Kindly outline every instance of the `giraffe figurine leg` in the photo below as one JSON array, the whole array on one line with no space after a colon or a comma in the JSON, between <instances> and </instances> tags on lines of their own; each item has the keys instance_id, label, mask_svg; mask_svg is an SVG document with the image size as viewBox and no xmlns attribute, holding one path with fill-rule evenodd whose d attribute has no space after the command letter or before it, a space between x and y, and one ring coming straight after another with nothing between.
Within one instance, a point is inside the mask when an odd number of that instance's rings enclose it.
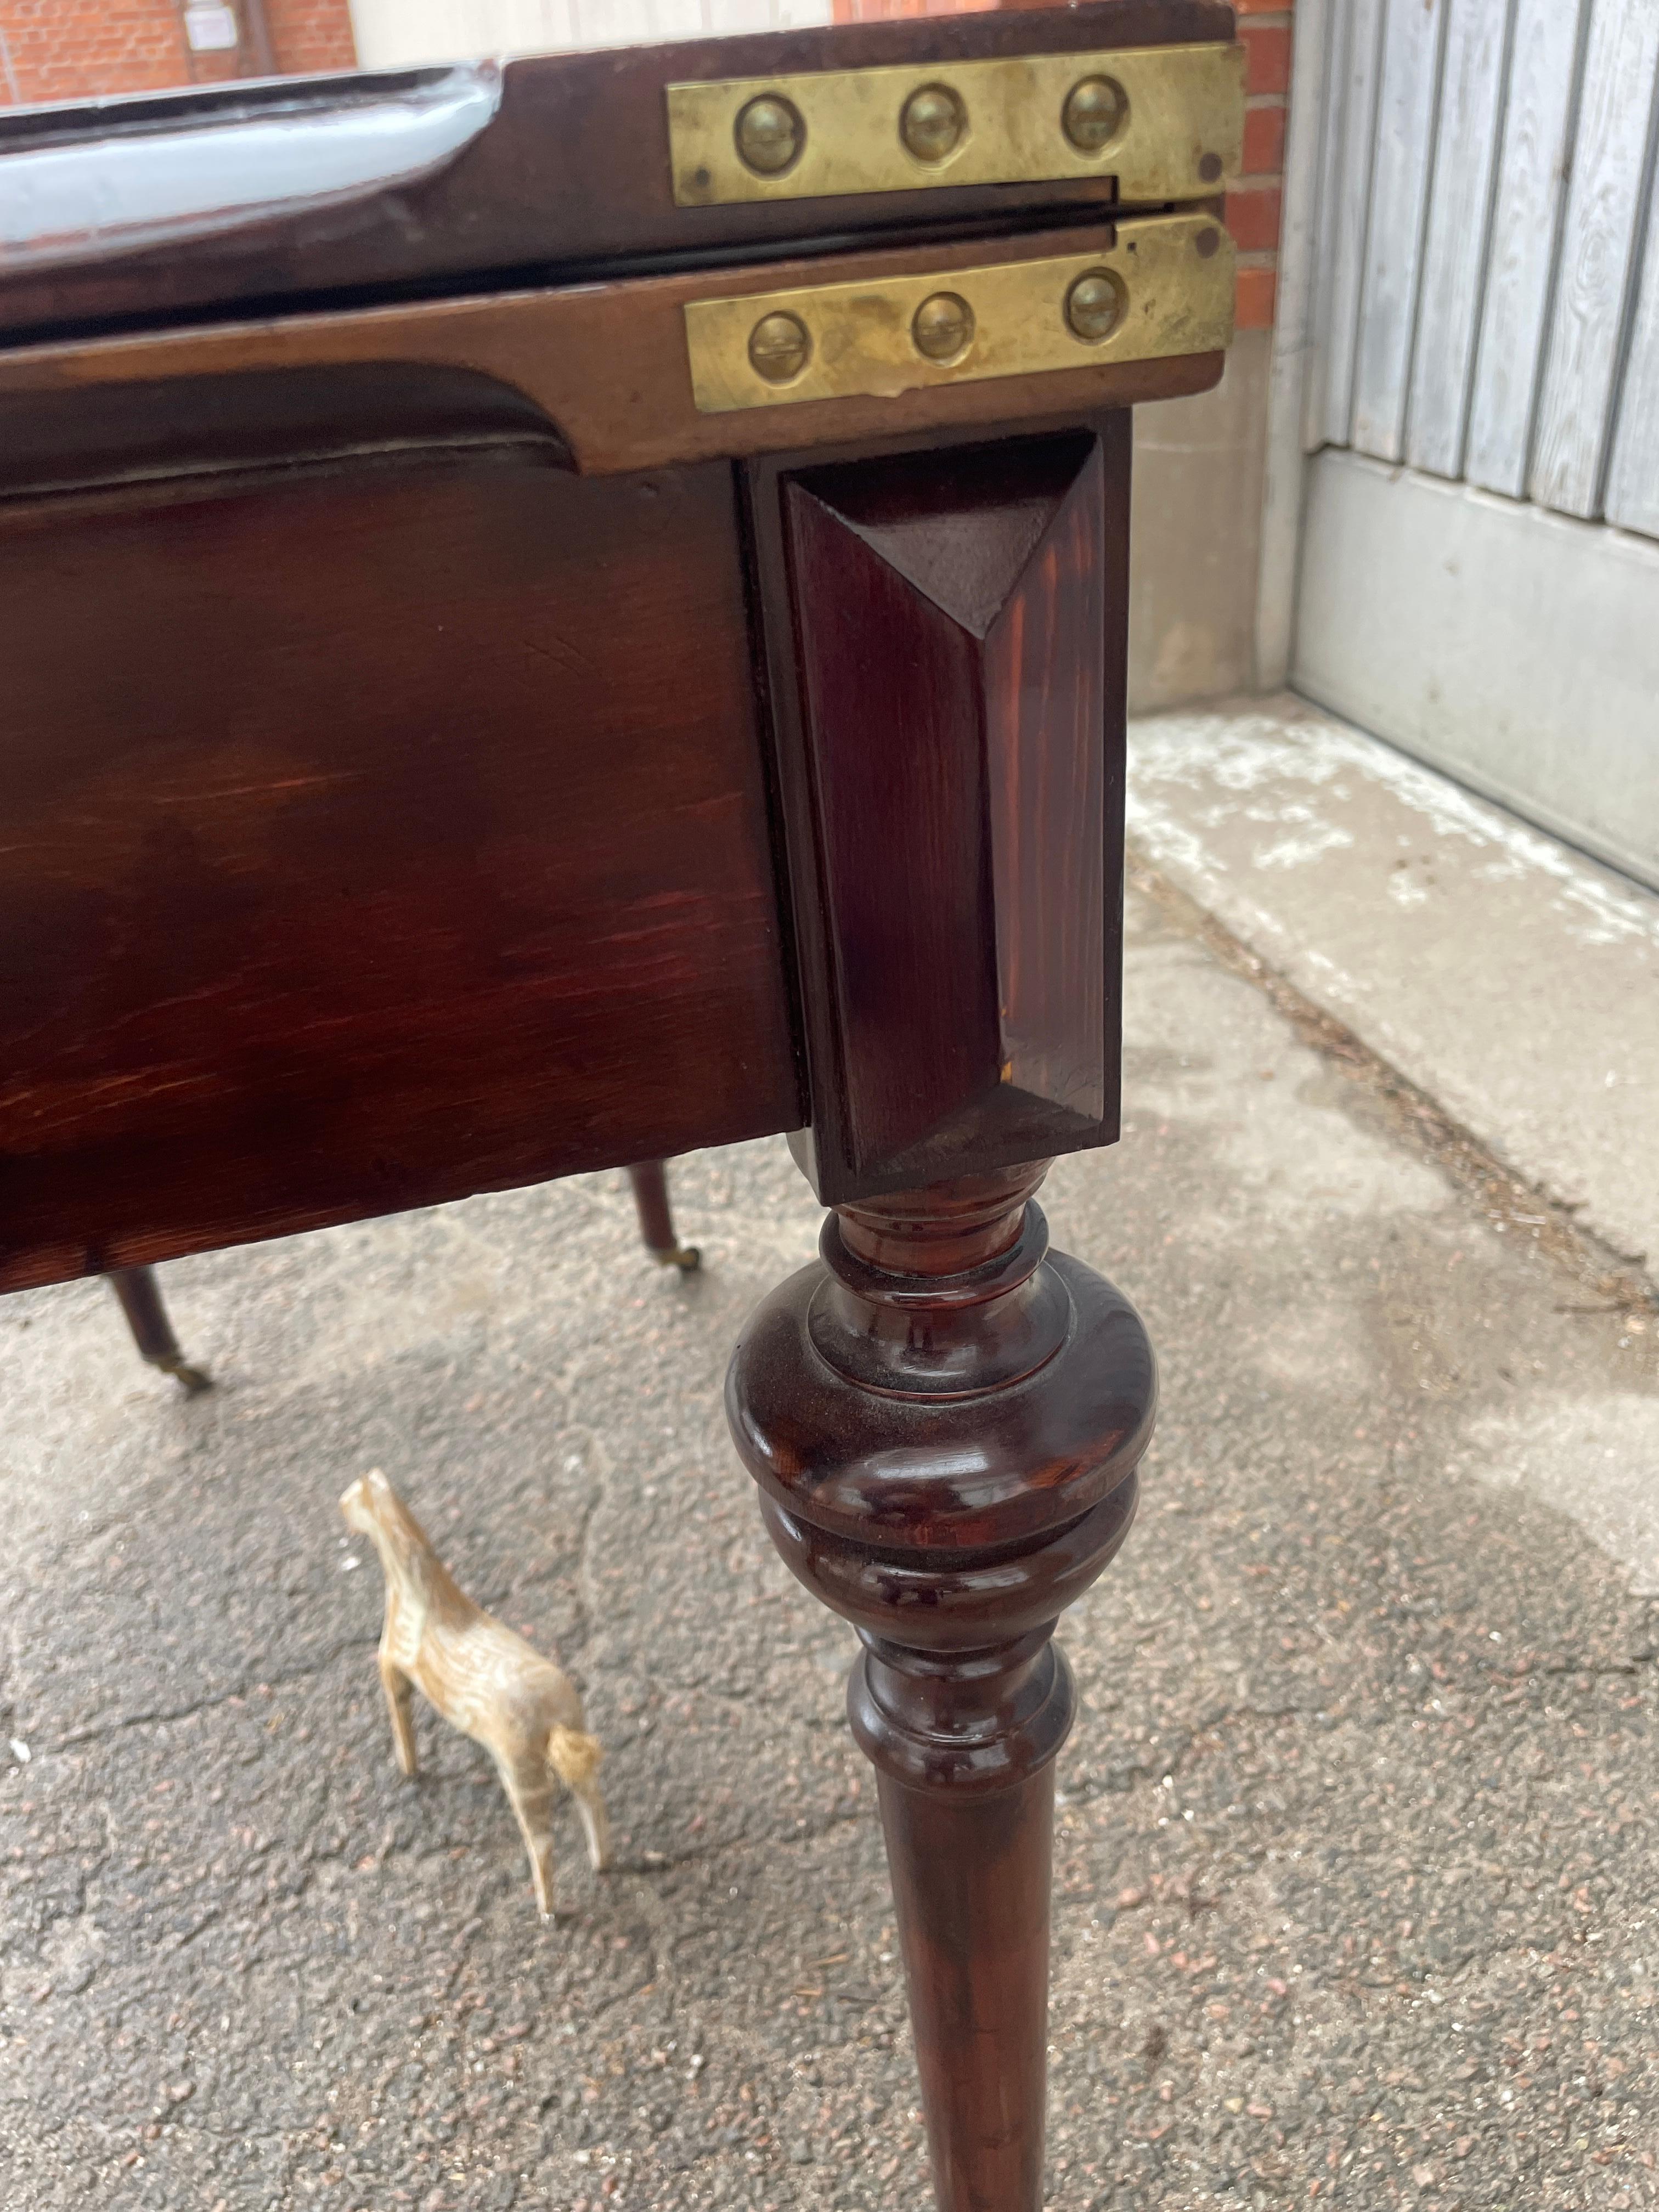
<instances>
[{"instance_id":1,"label":"giraffe figurine leg","mask_svg":"<svg viewBox=\"0 0 1659 2212\"><path fill-rule=\"evenodd\" d=\"M602 1794L591 1777L582 1777L568 1784L582 1826L592 1867L596 1873L607 1870L611 1862L611 1843L608 1817Z\"/></svg>"},{"instance_id":2,"label":"giraffe figurine leg","mask_svg":"<svg viewBox=\"0 0 1659 2212\"><path fill-rule=\"evenodd\" d=\"M547 1761L533 1759L510 1760L504 1758L497 1760L498 1772L526 1844L538 1908L544 1920L553 1917L555 1905L552 1820L558 1787Z\"/></svg>"},{"instance_id":3,"label":"giraffe figurine leg","mask_svg":"<svg viewBox=\"0 0 1659 2212\"><path fill-rule=\"evenodd\" d=\"M409 1677L382 1655L380 1661L380 1673L391 1723L396 1758L402 1774L412 1778L418 1775L418 1759L412 1719L413 1686Z\"/></svg>"}]
</instances>

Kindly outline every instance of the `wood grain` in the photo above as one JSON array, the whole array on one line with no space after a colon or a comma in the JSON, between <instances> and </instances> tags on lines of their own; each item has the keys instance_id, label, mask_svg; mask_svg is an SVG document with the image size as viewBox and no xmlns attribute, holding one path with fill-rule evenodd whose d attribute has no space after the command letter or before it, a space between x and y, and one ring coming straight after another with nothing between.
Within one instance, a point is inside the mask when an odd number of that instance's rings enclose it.
<instances>
[{"instance_id":1,"label":"wood grain","mask_svg":"<svg viewBox=\"0 0 1659 2212\"><path fill-rule=\"evenodd\" d=\"M1659 58L1659 7L1651 0L1593 0L1573 145L1573 163L1563 220L1550 325L1527 489L1534 501L1586 519L1599 514L1616 385L1638 268L1636 256Z\"/></svg>"},{"instance_id":2,"label":"wood grain","mask_svg":"<svg viewBox=\"0 0 1659 2212\"><path fill-rule=\"evenodd\" d=\"M1452 478L1460 476L1486 259L1489 241L1507 51L1507 9L1487 0L1449 0L1432 168L1432 194L1427 217L1412 368L1405 457L1415 467Z\"/></svg>"},{"instance_id":3,"label":"wood grain","mask_svg":"<svg viewBox=\"0 0 1659 2212\"><path fill-rule=\"evenodd\" d=\"M1651 530L1659 516L1659 439L1649 438L1659 382L1659 289L1651 278L1653 135L1659 113L1659 15L1646 0L1358 0L1335 18L1325 130L1316 353L1304 404L1305 444L1335 443L1593 520L1601 515ZM1366 125L1366 52L1381 9L1376 115ZM1363 279L1356 297L1353 257L1364 235Z\"/></svg>"},{"instance_id":4,"label":"wood grain","mask_svg":"<svg viewBox=\"0 0 1659 2212\"><path fill-rule=\"evenodd\" d=\"M1423 0L1384 0L1382 52L1350 441L1354 448L1390 461L1401 458L1430 178L1443 6L1424 7Z\"/></svg>"},{"instance_id":5,"label":"wood grain","mask_svg":"<svg viewBox=\"0 0 1659 2212\"><path fill-rule=\"evenodd\" d=\"M1382 0L1352 0L1346 18L1339 105L1334 106L1329 121L1338 153L1334 192L1327 204L1321 258L1328 276L1323 289L1321 441L1346 447L1350 441L1364 274L1380 60Z\"/></svg>"},{"instance_id":6,"label":"wood grain","mask_svg":"<svg viewBox=\"0 0 1659 2212\"><path fill-rule=\"evenodd\" d=\"M512 455L467 464L405 462L306 477L43 501L0 511L0 601L7 607L6 745L0 759L0 1286L10 1288L791 1127L802 1118L757 730L731 474L721 467L593 484Z\"/></svg>"},{"instance_id":7,"label":"wood grain","mask_svg":"<svg viewBox=\"0 0 1659 2212\"><path fill-rule=\"evenodd\" d=\"M1471 399L1464 473L1470 482L1515 498L1524 490L1559 218L1570 156L1578 9L1559 0L1517 0L1486 283Z\"/></svg>"},{"instance_id":8,"label":"wood grain","mask_svg":"<svg viewBox=\"0 0 1659 2212\"><path fill-rule=\"evenodd\" d=\"M1659 167L1656 163L1650 191L1646 228L1646 249L1611 453L1606 501L1607 520L1619 526L1659 538Z\"/></svg>"},{"instance_id":9,"label":"wood grain","mask_svg":"<svg viewBox=\"0 0 1659 2212\"><path fill-rule=\"evenodd\" d=\"M1116 1131L1118 1018L1115 979L1121 889L1127 421L1113 416L1105 432L760 478L754 498L808 1045L811 1150L802 1155L824 1201L911 1183L922 1176L1111 1140Z\"/></svg>"},{"instance_id":10,"label":"wood grain","mask_svg":"<svg viewBox=\"0 0 1659 2212\"><path fill-rule=\"evenodd\" d=\"M507 64L500 112L487 130L445 171L341 211L313 207L227 234L42 274L0 273L0 331L16 339L128 321L152 323L240 301L266 307L445 289L481 289L613 273L622 263L667 257L717 262L738 246L787 252L793 241L962 229L1067 207L1082 221L1113 204L1112 179L929 191L925 210L865 197L711 209L677 209L672 198L663 88L666 82L960 58L1231 39L1233 18L1222 0L1099 0L1099 4L1028 14L975 13L536 58ZM168 95L167 111L183 115L192 97Z\"/></svg>"},{"instance_id":11,"label":"wood grain","mask_svg":"<svg viewBox=\"0 0 1659 2212\"><path fill-rule=\"evenodd\" d=\"M1107 250L1115 234L1110 225L1023 234L988 248L983 240L587 286L222 325L0 353L0 486L47 443L33 403L46 398L63 417L52 465L63 478L62 447L81 458L115 450L116 465L132 466L133 443L182 466L216 426L224 452L235 418L262 451L274 447L285 419L290 451L373 447L376 419L414 410L427 439L464 439L471 407L479 435L539 437L582 473L609 474L967 425L1060 419L1208 388L1219 380L1220 353L1060 370L898 393L700 415L693 402L683 312L686 301L953 269ZM147 401L130 399L125 446L118 448L98 396L110 387L148 386ZM234 380L260 377L257 400L237 401ZM301 397L283 397L281 377L301 379ZM87 397L77 416L69 408L72 393Z\"/></svg>"}]
</instances>

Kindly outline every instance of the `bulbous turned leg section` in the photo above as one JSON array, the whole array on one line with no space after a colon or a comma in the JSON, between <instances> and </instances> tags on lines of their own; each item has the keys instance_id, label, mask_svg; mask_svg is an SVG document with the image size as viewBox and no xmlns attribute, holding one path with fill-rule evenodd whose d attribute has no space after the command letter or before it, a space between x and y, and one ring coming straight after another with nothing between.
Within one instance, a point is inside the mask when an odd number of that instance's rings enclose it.
<instances>
[{"instance_id":1,"label":"bulbous turned leg section","mask_svg":"<svg viewBox=\"0 0 1659 2212\"><path fill-rule=\"evenodd\" d=\"M636 1164L628 1169L634 1195L641 1237L648 1251L659 1265L676 1267L685 1274L698 1270L702 1255L697 1249L681 1245L675 1232L663 1161L656 1160Z\"/></svg>"},{"instance_id":2,"label":"bulbous turned leg section","mask_svg":"<svg viewBox=\"0 0 1659 2212\"><path fill-rule=\"evenodd\" d=\"M1155 1364L1143 1327L1127 1301L1093 1272L1047 1249L1046 1224L1031 1197L1045 1170L1039 1164L839 1208L824 1226L821 1261L785 1284L752 1317L728 1376L728 1415L775 1544L798 1577L856 1627L865 1647L848 1689L854 1732L876 1765L940 2212L1041 2212L1053 1766L1073 1714L1069 1670L1050 1639L1057 1614L1094 1580L1127 1535L1156 1399Z\"/></svg>"}]
</instances>

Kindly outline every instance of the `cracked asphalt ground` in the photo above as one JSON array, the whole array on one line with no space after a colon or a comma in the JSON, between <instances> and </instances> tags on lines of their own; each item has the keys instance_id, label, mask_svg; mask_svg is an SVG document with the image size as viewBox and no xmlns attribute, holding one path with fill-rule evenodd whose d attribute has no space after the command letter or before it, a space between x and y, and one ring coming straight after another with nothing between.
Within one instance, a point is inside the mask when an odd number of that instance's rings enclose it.
<instances>
[{"instance_id":1,"label":"cracked asphalt ground","mask_svg":"<svg viewBox=\"0 0 1659 2212\"><path fill-rule=\"evenodd\" d=\"M636 1249L624 1179L605 1176L176 1265L164 1279L184 1340L221 1382L194 1402L136 1364L106 1291L81 1284L3 1303L4 1676L0 1680L0 2198L7 2212L71 2207L368 2208L923 2207L926 2175L872 1784L841 1718L848 1638L776 1565L722 1431L720 1380L742 1316L811 1249L817 1213L778 1142L681 1163L672 1176L681 1226L708 1255L702 1279L659 1277ZM1632 1591L1654 1530L1618 1521L1607 1481L1659 1435L1652 1325L1603 1297L1521 1213L1497 1223L1419 1146L1366 1073L1317 1053L1166 903L1133 902L1126 1140L1056 1169L1045 1193L1056 1241L1113 1274L1141 1303L1164 1358L1164 1407L1137 1532L1063 1630L1082 1699L1060 1771L1050 2134L1053 2212L1249 2205L1615 2209L1659 2203L1659 1899L1653 1605ZM618 1866L593 1878L568 1808L560 1831L561 1921L537 1923L518 1838L483 1755L420 1710L423 1780L398 1780L374 1674L379 1568L337 1518L340 1488L374 1464L404 1486L471 1591L568 1663L605 1744Z\"/></svg>"}]
</instances>

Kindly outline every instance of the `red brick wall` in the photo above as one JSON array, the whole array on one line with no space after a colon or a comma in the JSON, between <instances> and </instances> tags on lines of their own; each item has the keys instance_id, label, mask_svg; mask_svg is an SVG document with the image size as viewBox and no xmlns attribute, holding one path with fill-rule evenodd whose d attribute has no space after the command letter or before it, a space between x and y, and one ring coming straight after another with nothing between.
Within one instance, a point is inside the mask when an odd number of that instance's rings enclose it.
<instances>
[{"instance_id":1,"label":"red brick wall","mask_svg":"<svg viewBox=\"0 0 1659 2212\"><path fill-rule=\"evenodd\" d=\"M86 96L158 89L257 73L254 43L246 3L236 9L243 35L236 52L191 53L185 40L182 0L0 0L0 104L66 100ZM266 0L266 12L277 74L297 74L354 67L356 60L347 0Z\"/></svg>"},{"instance_id":2,"label":"red brick wall","mask_svg":"<svg viewBox=\"0 0 1659 2212\"><path fill-rule=\"evenodd\" d=\"M0 35L3 35L7 100L27 102L70 99L84 92L128 92L190 81L180 15L174 7L151 0L0 0Z\"/></svg>"},{"instance_id":3,"label":"red brick wall","mask_svg":"<svg viewBox=\"0 0 1659 2212\"><path fill-rule=\"evenodd\" d=\"M1240 38L1247 46L1246 85L1247 97L1243 172L1238 185L1226 196L1226 222L1240 254L1237 300L1240 328L1271 328L1274 312L1291 43L1291 14L1289 0L1233 0Z\"/></svg>"},{"instance_id":4,"label":"red brick wall","mask_svg":"<svg viewBox=\"0 0 1659 2212\"><path fill-rule=\"evenodd\" d=\"M1273 319L1290 68L1292 0L1233 0L1240 38L1247 48L1247 106L1242 173L1237 187L1226 196L1226 222L1239 252L1237 319L1240 329L1270 328ZM953 13L999 6L1023 8L1051 4L1053 0L834 0L835 21L850 21Z\"/></svg>"},{"instance_id":5,"label":"red brick wall","mask_svg":"<svg viewBox=\"0 0 1659 2212\"><path fill-rule=\"evenodd\" d=\"M283 74L302 74L347 70L356 67L356 56L348 0L266 0L266 15L278 67Z\"/></svg>"}]
</instances>

